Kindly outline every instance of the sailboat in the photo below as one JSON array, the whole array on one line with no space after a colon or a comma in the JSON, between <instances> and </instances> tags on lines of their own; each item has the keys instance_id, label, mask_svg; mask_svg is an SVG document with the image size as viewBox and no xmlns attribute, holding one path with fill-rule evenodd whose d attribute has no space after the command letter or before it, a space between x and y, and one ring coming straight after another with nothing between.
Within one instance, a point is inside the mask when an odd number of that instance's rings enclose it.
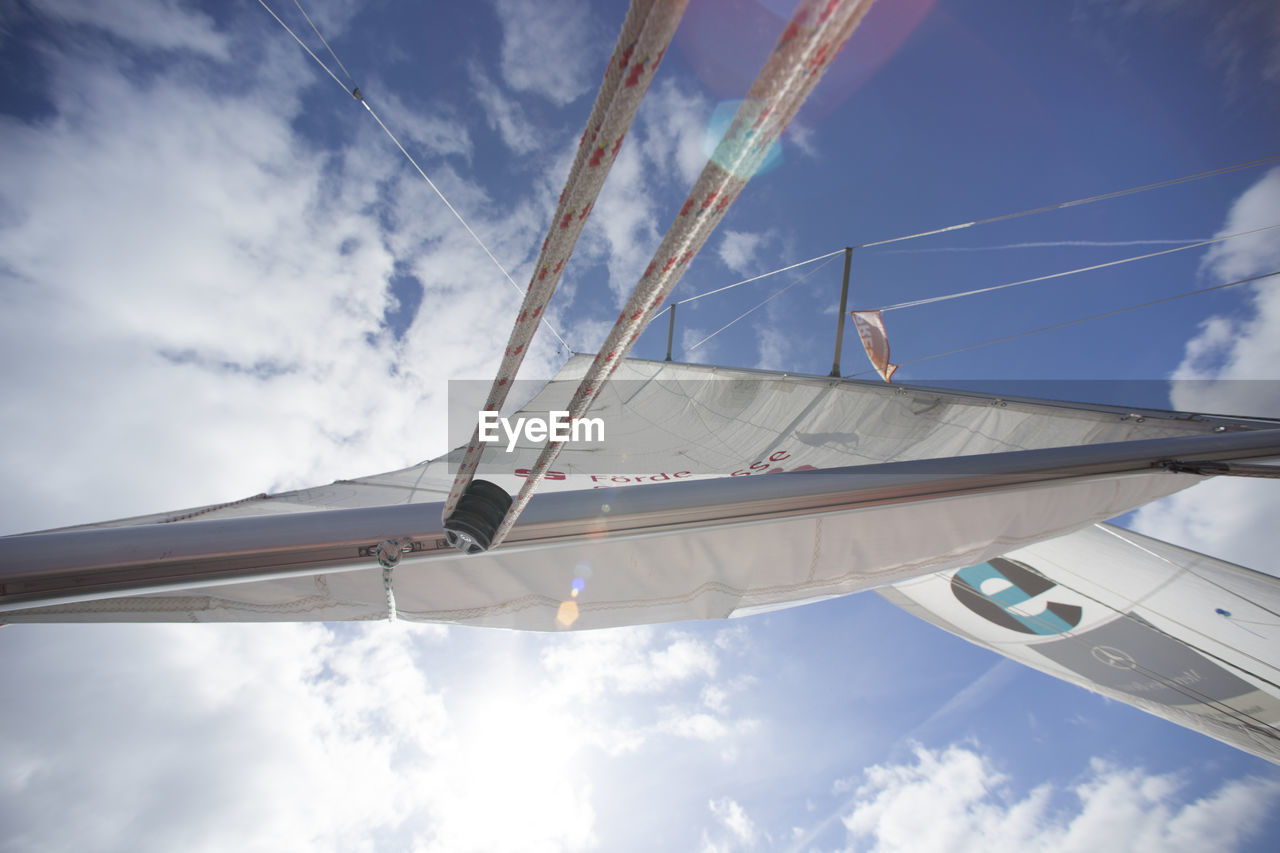
<instances>
[{"instance_id":1,"label":"sailboat","mask_svg":"<svg viewBox=\"0 0 1280 853\"><path fill-rule=\"evenodd\" d=\"M629 359L593 411L606 425L606 441L569 446L506 544L487 553L465 555L448 544L439 517L461 450L408 468L313 488L86 527L0 539L5 622L402 620L550 631L741 616L872 589L910 612L1002 654L1279 762L1280 687L1273 636L1280 586L1276 579L1098 522L1188 486L1203 475L1168 470L1170 459L1189 465L1280 454L1280 433L1270 421L1032 400L883 383ZM509 492L516 491L543 447L521 438L507 451L486 455L480 475ZM510 420L558 411L592 358L580 354Z\"/></svg>"},{"instance_id":2,"label":"sailboat","mask_svg":"<svg viewBox=\"0 0 1280 853\"><path fill-rule=\"evenodd\" d=\"M565 445L504 543L482 553L463 553L450 542L441 516L466 449L400 470L272 495L0 540L0 618L9 622L368 620L388 618L528 630L577 630L690 619L735 617L870 590L949 631L1040 669L1280 762L1280 680L1274 650L1280 587L1268 576L1099 523L1217 474L1280 454L1280 434L1274 421L1085 404L673 362L622 359L589 411L606 425L604 441ZM539 465L543 442L516 439L505 451L484 453L474 473L508 494L518 493ZM509 420L563 413L599 358L580 354Z\"/></svg>"}]
</instances>

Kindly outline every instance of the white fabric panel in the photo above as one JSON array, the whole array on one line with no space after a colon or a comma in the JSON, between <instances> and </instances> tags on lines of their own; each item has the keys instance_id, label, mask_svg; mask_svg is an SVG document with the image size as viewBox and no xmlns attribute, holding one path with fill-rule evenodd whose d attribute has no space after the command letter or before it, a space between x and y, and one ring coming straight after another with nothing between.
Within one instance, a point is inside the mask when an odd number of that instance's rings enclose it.
<instances>
[{"instance_id":1,"label":"white fabric panel","mask_svg":"<svg viewBox=\"0 0 1280 853\"><path fill-rule=\"evenodd\" d=\"M896 583L881 594L913 613L961 637L1037 669L1209 735L1279 764L1280 758L1280 580L1121 529L1100 525L1009 552L1005 557L1028 567L1046 579L1046 587L1011 609L1047 633L1030 633L996 623L965 605L955 587L953 570ZM1075 624L1050 625L1049 604L1056 604ZM999 596L1000 580L984 585L983 592Z\"/></svg>"},{"instance_id":2,"label":"white fabric panel","mask_svg":"<svg viewBox=\"0 0 1280 853\"><path fill-rule=\"evenodd\" d=\"M573 629L721 616L863 589L942 568L963 566L1122 512L1195 482L1197 478L1161 473L1036 486L1000 495L967 496L740 526L724 526L644 538L617 538L537 550L513 548L416 567L408 558L396 571L396 597L403 617L539 630L556 630L555 617L576 576L584 579ZM1180 416L1138 418L1116 410L1093 410L892 386L740 370L629 360L602 396L598 412L609 426L607 450L569 446L555 465L567 478L543 483L546 490L604 488L654 481L749 475L810 465L819 468L1191 434L1213 430L1217 422ZM378 619L386 616L379 569L218 587L206 595L154 595L8 614L7 620L127 619L182 620ZM115 522L121 524L176 520L191 525L207 519L442 500L452 480L446 457L406 469L233 504ZM514 471L533 464L540 446L488 451L482 475L514 493L521 481ZM542 414L561 408L591 359L577 356L521 412Z\"/></svg>"},{"instance_id":3,"label":"white fabric panel","mask_svg":"<svg viewBox=\"0 0 1280 853\"><path fill-rule=\"evenodd\" d=\"M499 549L489 553L414 563L408 556L395 571L395 592L400 618L532 630L578 629L731 616L737 610L854 592L949 567L967 566L1046 536L1055 536L1161 497L1196 481L1194 476L1156 472L1053 482L997 493L964 495L760 522L723 525L668 533L604 538L551 546ZM163 594L57 606L5 615L11 621L242 621L376 619L387 617L380 570L370 570L215 587L207 595ZM567 625L556 619L564 602L576 603L579 616ZM575 578L583 579L578 597L571 594Z\"/></svg>"},{"instance_id":4,"label":"white fabric panel","mask_svg":"<svg viewBox=\"0 0 1280 853\"><path fill-rule=\"evenodd\" d=\"M1075 408L865 382L639 360L625 361L591 413L607 421L606 447L567 445L553 467L567 478L543 482L542 491L631 485L657 478L722 477L750 471L753 464L786 471L805 465L824 468L1208 433L1223 421L1181 415L1134 417L1116 410ZM454 478L448 462L462 457L458 451L405 469L221 506L141 517L107 524L152 523L190 514L194 520L444 500ZM532 467L543 445L521 443L508 455L503 445L487 449L478 474L514 494L524 481L514 472ZM551 384L511 418L562 410L591 358L575 355Z\"/></svg>"}]
</instances>

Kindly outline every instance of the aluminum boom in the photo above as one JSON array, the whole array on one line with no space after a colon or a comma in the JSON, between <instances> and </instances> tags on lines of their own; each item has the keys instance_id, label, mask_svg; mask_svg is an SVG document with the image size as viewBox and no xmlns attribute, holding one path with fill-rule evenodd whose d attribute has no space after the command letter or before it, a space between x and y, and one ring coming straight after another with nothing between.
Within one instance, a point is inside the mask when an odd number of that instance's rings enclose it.
<instances>
[{"instance_id":1,"label":"aluminum boom","mask_svg":"<svg viewBox=\"0 0 1280 853\"><path fill-rule=\"evenodd\" d=\"M538 495L501 550L521 550L605 535L615 537L671 533L701 526L768 519L1013 489L1036 483L1159 473L1173 461L1183 463L1280 457L1280 428L1205 435L998 453L796 472L778 476L712 479ZM421 564L431 560L469 559L445 543L438 502L242 518L46 532L0 538L0 612L55 604L374 567L373 548L392 538L412 544L400 565ZM600 514L602 498L611 505L607 517Z\"/></svg>"}]
</instances>

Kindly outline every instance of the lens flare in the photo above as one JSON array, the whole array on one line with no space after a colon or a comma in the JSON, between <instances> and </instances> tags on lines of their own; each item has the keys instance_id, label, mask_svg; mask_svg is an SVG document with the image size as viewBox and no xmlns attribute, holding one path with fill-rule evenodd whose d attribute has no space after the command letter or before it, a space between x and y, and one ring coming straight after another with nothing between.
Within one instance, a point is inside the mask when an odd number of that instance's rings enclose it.
<instances>
[{"instance_id":1,"label":"lens flare","mask_svg":"<svg viewBox=\"0 0 1280 853\"><path fill-rule=\"evenodd\" d=\"M577 602L572 600L562 602L557 610L556 621L557 626L566 629L572 626L577 620L579 616L579 608Z\"/></svg>"},{"instance_id":2,"label":"lens flare","mask_svg":"<svg viewBox=\"0 0 1280 853\"><path fill-rule=\"evenodd\" d=\"M793 0L701 0L688 6L674 42L711 98L739 97L750 88L798 4ZM899 51L937 0L896 0L873 4L843 50L829 68L798 119L803 125L811 127L846 101Z\"/></svg>"},{"instance_id":3,"label":"lens flare","mask_svg":"<svg viewBox=\"0 0 1280 853\"><path fill-rule=\"evenodd\" d=\"M729 100L718 103L708 121L703 138L703 154L731 173L739 150L751 144L754 131L748 129L741 139L725 141L722 145L722 140L739 111L745 109L746 118L753 120L758 117L762 109L760 102L738 100ZM744 178L761 175L780 165L783 161L781 140L774 142L759 165L752 174L737 175ZM747 122L748 128L753 122Z\"/></svg>"}]
</instances>

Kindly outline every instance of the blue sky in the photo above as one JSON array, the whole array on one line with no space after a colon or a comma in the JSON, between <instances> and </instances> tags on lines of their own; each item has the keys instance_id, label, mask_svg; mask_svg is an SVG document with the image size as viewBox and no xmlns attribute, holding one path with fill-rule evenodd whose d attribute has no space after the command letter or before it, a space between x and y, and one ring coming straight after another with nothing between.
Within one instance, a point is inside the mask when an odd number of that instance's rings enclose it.
<instances>
[{"instance_id":1,"label":"blue sky","mask_svg":"<svg viewBox=\"0 0 1280 853\"><path fill-rule=\"evenodd\" d=\"M1272 765L969 646L868 594L752 618L564 636L405 626L9 626L0 631L7 669L0 754L0 850L320 849L527 850L1267 849L1279 828L1280 773ZM444 452L446 380L491 377L519 297L353 99L342 94L259 5L43 0L0 10L0 250L3 530L17 532L208 503L400 467ZM1280 30L1266 0L1078 0L1070 3L880 0L782 142L781 163L751 183L676 290L677 299L845 247L1280 154ZM373 105L519 283L527 277L626 7L623 2L315 3L305 5ZM901 381L1146 379L1156 395L1169 377L1273 380L1280 353L1277 285L1243 286L914 365L929 354L1280 268L1280 239L1272 232L1053 282L885 314ZM784 0L693 0L567 272L550 317L576 350L594 350L704 162L703 135L718 105L742 96L791 10ZM869 308L1018 280L1280 222L1280 172L1263 167L1084 207L855 252L852 308ZM694 351L689 346L795 279L783 274L681 307L677 359L825 374L830 368L839 260ZM1152 534L1275 574L1272 483L1211 482L1141 512L1130 522ZM1257 382L1192 388L1143 404L1280 416L1271 384ZM564 357L542 333L521 376L549 377ZM662 357L666 318L641 339L636 355ZM307 26L291 1L271 4L305 39ZM843 370L867 368L849 329Z\"/></svg>"}]
</instances>

